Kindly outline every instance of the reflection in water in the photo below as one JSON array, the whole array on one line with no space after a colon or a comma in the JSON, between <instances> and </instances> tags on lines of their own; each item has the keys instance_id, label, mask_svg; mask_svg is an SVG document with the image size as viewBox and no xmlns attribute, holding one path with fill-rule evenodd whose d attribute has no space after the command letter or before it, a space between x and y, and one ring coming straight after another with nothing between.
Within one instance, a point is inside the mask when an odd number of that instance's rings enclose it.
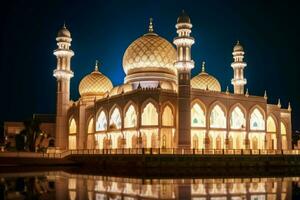
<instances>
[{"instance_id":1,"label":"reflection in water","mask_svg":"<svg viewBox=\"0 0 300 200\"><path fill-rule=\"evenodd\" d=\"M297 183L300 182L300 178L296 177L282 178L234 178L202 179L151 179L123 178L102 176L80 175L71 174L61 171L55 172L26 173L18 174L2 174L0 182L0 199L59 199L82 200L125 200L148 199L182 199L205 200L239 200L246 199L255 200L298 199L295 195L298 191ZM293 197L292 193L295 193Z\"/></svg>"}]
</instances>

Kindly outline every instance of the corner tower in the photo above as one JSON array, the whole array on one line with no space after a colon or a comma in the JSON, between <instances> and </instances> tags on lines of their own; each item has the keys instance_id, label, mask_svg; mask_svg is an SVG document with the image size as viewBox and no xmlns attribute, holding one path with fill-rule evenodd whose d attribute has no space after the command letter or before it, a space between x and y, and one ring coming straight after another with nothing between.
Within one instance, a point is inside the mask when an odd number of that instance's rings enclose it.
<instances>
[{"instance_id":1,"label":"corner tower","mask_svg":"<svg viewBox=\"0 0 300 200\"><path fill-rule=\"evenodd\" d=\"M191 71L194 67L194 62L191 58L191 47L194 43L194 38L190 36L192 26L191 21L188 15L182 10L182 14L178 17L176 26L178 36L174 39L174 43L177 48L177 59L175 63L175 67L177 68L178 76L178 148L190 148L191 144L191 121L190 94L191 86L190 82L191 78Z\"/></svg>"},{"instance_id":2,"label":"corner tower","mask_svg":"<svg viewBox=\"0 0 300 200\"><path fill-rule=\"evenodd\" d=\"M56 147L59 147L61 149L66 149L68 141L67 140L67 131L68 133L67 126L67 111L69 106L70 98L70 80L73 76L73 72L70 67L71 57L75 54L70 48L72 39L69 31L65 25L59 30L56 39L58 48L53 53L57 59L57 66L52 75L57 79L57 94L56 117Z\"/></svg>"},{"instance_id":3,"label":"corner tower","mask_svg":"<svg viewBox=\"0 0 300 200\"><path fill-rule=\"evenodd\" d=\"M233 69L234 73L234 77L231 81L231 82L234 87L234 93L237 94L244 94L244 86L246 85L247 81L244 77L244 68L248 65L243 61L244 57L244 50L242 46L239 41L236 42L238 43L234 46L232 55L234 60L231 66Z\"/></svg>"}]
</instances>

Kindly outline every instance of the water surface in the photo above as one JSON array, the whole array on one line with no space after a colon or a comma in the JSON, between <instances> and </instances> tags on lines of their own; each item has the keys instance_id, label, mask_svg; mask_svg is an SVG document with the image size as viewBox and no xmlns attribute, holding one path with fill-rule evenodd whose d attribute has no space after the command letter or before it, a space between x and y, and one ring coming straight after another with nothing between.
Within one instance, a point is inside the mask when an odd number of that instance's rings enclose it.
<instances>
[{"instance_id":1,"label":"water surface","mask_svg":"<svg viewBox=\"0 0 300 200\"><path fill-rule=\"evenodd\" d=\"M166 199L164 200L177 199L210 200L242 200L246 199L253 200L275 200L279 199L283 200L296 199L300 199L299 193L300 177L253 177L231 178L169 178L151 178L121 177L96 175L74 174L63 171L48 171L44 172L0 173L0 199L10 200L23 199L43 199L98 200L121 200L154 199Z\"/></svg>"}]
</instances>

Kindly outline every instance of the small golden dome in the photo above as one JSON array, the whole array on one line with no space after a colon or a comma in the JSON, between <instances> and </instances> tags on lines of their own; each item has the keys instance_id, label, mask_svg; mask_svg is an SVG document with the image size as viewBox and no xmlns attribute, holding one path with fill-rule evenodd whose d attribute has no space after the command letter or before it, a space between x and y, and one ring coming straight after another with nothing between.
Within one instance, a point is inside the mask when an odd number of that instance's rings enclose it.
<instances>
[{"instance_id":1,"label":"small golden dome","mask_svg":"<svg viewBox=\"0 0 300 200\"><path fill-rule=\"evenodd\" d=\"M98 65L96 62L95 70L91 73L86 76L80 81L79 88L79 92L81 96L101 96L110 91L113 87L112 82L104 75L100 72L98 70Z\"/></svg>"},{"instance_id":2,"label":"small golden dome","mask_svg":"<svg viewBox=\"0 0 300 200\"><path fill-rule=\"evenodd\" d=\"M237 43L234 47L233 50L234 52L239 51L244 51L243 48L243 47L238 40Z\"/></svg>"},{"instance_id":3,"label":"small golden dome","mask_svg":"<svg viewBox=\"0 0 300 200\"><path fill-rule=\"evenodd\" d=\"M205 72L205 62L203 62L202 67L202 71L196 76L191 79L191 86L192 88L205 90L216 91L220 92L221 90L221 86L218 80L214 77Z\"/></svg>"},{"instance_id":4,"label":"small golden dome","mask_svg":"<svg viewBox=\"0 0 300 200\"><path fill-rule=\"evenodd\" d=\"M141 72L161 72L176 75L177 72L175 66L174 68L174 63L176 59L177 54L175 49L172 44L165 39L157 35L153 30L152 20L150 19L149 32L132 42L126 50L123 57L123 68L127 76L128 75Z\"/></svg>"},{"instance_id":5,"label":"small golden dome","mask_svg":"<svg viewBox=\"0 0 300 200\"><path fill-rule=\"evenodd\" d=\"M65 23L62 28L58 31L57 37L67 37L71 38L71 34L69 30L66 28Z\"/></svg>"},{"instance_id":6,"label":"small golden dome","mask_svg":"<svg viewBox=\"0 0 300 200\"><path fill-rule=\"evenodd\" d=\"M189 23L190 25L191 21L190 18L184 10L183 9L181 14L177 19L177 23Z\"/></svg>"}]
</instances>

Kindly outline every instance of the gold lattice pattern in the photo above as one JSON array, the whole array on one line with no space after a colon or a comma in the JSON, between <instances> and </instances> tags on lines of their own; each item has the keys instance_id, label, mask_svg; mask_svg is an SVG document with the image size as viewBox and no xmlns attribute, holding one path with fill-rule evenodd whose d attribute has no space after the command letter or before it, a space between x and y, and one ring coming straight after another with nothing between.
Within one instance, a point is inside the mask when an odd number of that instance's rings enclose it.
<instances>
[{"instance_id":1,"label":"gold lattice pattern","mask_svg":"<svg viewBox=\"0 0 300 200\"><path fill-rule=\"evenodd\" d=\"M98 71L95 71L90 74L84 77L81 81L79 85L79 92L81 96L88 95L102 95L107 92L111 90L113 87L113 86L110 80L104 75Z\"/></svg>"},{"instance_id":2,"label":"gold lattice pattern","mask_svg":"<svg viewBox=\"0 0 300 200\"><path fill-rule=\"evenodd\" d=\"M216 78L204 72L203 72L199 74L198 75L191 79L191 84L192 88L201 89L206 90L207 89L211 91L221 91L221 87L220 84Z\"/></svg>"},{"instance_id":3,"label":"gold lattice pattern","mask_svg":"<svg viewBox=\"0 0 300 200\"><path fill-rule=\"evenodd\" d=\"M174 62L176 61L176 51L172 44L165 39L155 34L146 34L136 40L129 46L125 52L123 59L123 67L126 74L131 70L134 69L151 67L152 68L156 68L159 72L159 68L164 68L168 69L176 74L176 70L174 66Z\"/></svg>"}]
</instances>

